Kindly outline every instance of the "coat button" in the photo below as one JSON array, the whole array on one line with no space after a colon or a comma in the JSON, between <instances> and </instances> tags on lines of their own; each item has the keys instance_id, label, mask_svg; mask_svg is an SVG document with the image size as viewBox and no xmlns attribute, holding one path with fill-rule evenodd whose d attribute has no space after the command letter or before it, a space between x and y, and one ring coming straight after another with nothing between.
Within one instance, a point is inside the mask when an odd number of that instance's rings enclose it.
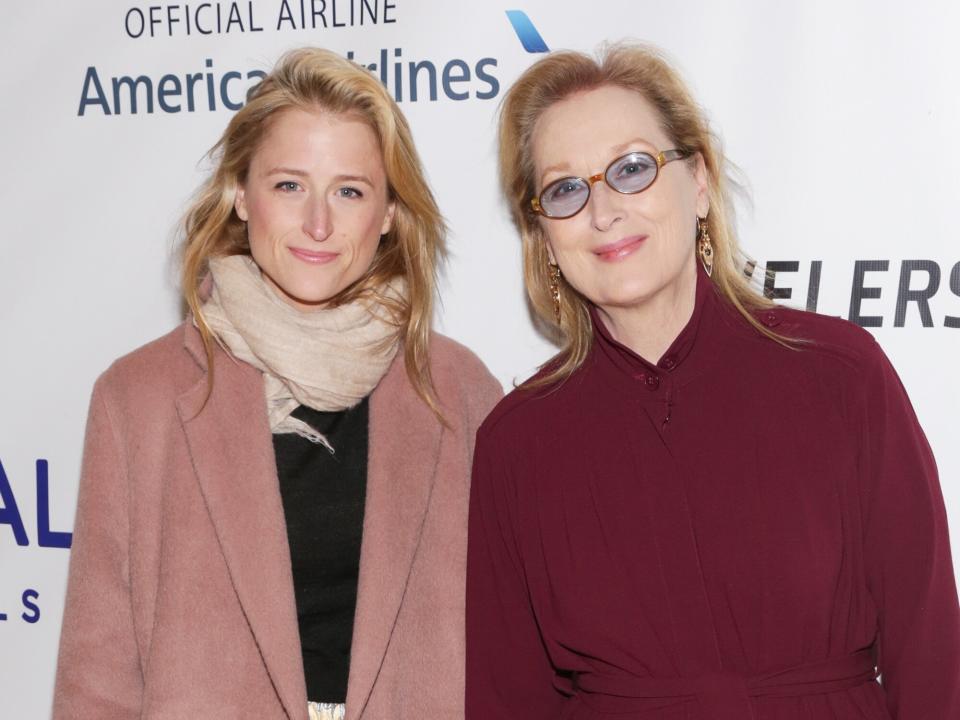
<instances>
[{"instance_id":1,"label":"coat button","mask_svg":"<svg viewBox=\"0 0 960 720\"><path fill-rule=\"evenodd\" d=\"M657 389L659 387L660 381L659 377L655 375L647 375L644 381L647 389L652 391Z\"/></svg>"},{"instance_id":2,"label":"coat button","mask_svg":"<svg viewBox=\"0 0 960 720\"><path fill-rule=\"evenodd\" d=\"M767 327L773 327L780 324L780 319L778 315L775 311L770 310L763 313L760 319L762 323Z\"/></svg>"},{"instance_id":3,"label":"coat button","mask_svg":"<svg viewBox=\"0 0 960 720\"><path fill-rule=\"evenodd\" d=\"M672 370L676 365L676 359L672 356L667 356L662 358L659 364L661 367L667 370Z\"/></svg>"}]
</instances>

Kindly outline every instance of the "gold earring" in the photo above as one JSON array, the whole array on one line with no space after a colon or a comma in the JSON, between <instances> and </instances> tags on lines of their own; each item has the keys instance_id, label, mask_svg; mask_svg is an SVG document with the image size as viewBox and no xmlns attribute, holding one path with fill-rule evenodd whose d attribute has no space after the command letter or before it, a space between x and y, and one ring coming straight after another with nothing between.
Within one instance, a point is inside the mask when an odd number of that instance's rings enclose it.
<instances>
[{"instance_id":1,"label":"gold earring","mask_svg":"<svg viewBox=\"0 0 960 720\"><path fill-rule=\"evenodd\" d=\"M556 263L548 262L549 280L549 288L551 296L553 300L556 320L556 324L559 326L561 322L560 282L561 274L560 268Z\"/></svg>"},{"instance_id":2,"label":"gold earring","mask_svg":"<svg viewBox=\"0 0 960 720\"><path fill-rule=\"evenodd\" d=\"M712 276L713 268L713 249L708 230L706 218L701 218L697 217L697 249L700 261L708 277Z\"/></svg>"}]
</instances>

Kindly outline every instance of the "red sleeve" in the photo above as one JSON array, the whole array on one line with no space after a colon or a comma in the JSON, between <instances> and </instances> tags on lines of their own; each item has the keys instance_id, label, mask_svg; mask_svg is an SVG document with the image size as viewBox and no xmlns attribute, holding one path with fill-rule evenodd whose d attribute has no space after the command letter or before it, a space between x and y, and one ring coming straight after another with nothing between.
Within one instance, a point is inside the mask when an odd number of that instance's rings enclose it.
<instances>
[{"instance_id":1,"label":"red sleeve","mask_svg":"<svg viewBox=\"0 0 960 720\"><path fill-rule=\"evenodd\" d=\"M53 720L131 720L141 716L142 676L135 639L129 580L129 500L121 452L105 400L101 380L95 388L88 418L81 477L56 678Z\"/></svg>"},{"instance_id":2,"label":"red sleeve","mask_svg":"<svg viewBox=\"0 0 960 720\"><path fill-rule=\"evenodd\" d=\"M470 503L466 611L466 720L557 720L564 698L553 686L554 671L548 658L530 601L516 536L516 498L496 457L496 444L488 440L481 429L476 446Z\"/></svg>"},{"instance_id":3,"label":"red sleeve","mask_svg":"<svg viewBox=\"0 0 960 720\"><path fill-rule=\"evenodd\" d=\"M891 717L895 720L923 720L960 718L960 617L945 510L933 455L897 374L878 346L872 342L872 355L866 369L864 439L862 455L865 549L868 586L879 612L878 663Z\"/></svg>"}]
</instances>

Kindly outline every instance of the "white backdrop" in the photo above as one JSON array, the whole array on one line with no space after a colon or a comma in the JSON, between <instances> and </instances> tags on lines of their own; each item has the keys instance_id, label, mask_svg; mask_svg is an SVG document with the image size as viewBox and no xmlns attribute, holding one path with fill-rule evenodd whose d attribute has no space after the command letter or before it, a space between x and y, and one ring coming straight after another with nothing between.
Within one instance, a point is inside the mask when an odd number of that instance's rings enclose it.
<instances>
[{"instance_id":1,"label":"white backdrop","mask_svg":"<svg viewBox=\"0 0 960 720\"><path fill-rule=\"evenodd\" d=\"M868 323L901 374L938 460L957 556L960 552L960 458L954 417L960 394L960 264L954 208L960 192L960 46L954 40L960 9L955 3L817 2L797 3L621 0L488 2L404 0L274 0L156 5L108 0L97 3L7 3L0 24L2 118L0 192L0 577L0 700L5 718L48 717L68 558L85 416L93 381L113 359L171 328L180 318L173 254L177 221L208 166L201 157L215 141L248 86L286 49L307 44L323 45L368 64L388 60L388 84L393 90L398 62L403 82L402 103L452 233L438 319L440 329L476 350L505 386L526 375L553 351L534 331L522 297L518 240L496 191L494 141L495 113L505 88L538 56L525 50L504 11L523 9L549 47L593 50L601 41L633 36L661 46L681 66L751 188L753 207L741 208L743 245L760 263L779 262L783 301L805 307L811 275L820 275L817 310ZM410 99L409 64L428 61L435 67L435 99L431 99L429 69L420 71L417 100ZM121 80L114 98L114 78L141 78L134 114L128 81ZM898 306L914 292L928 303L908 303L898 322ZM872 269L856 281L856 267Z\"/></svg>"}]
</instances>

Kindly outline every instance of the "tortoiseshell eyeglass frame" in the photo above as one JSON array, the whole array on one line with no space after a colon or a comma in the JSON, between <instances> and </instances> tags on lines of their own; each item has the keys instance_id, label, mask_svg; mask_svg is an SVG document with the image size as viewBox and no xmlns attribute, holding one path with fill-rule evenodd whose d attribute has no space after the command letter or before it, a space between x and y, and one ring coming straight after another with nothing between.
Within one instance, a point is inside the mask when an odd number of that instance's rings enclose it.
<instances>
[{"instance_id":1,"label":"tortoiseshell eyeglass frame","mask_svg":"<svg viewBox=\"0 0 960 720\"><path fill-rule=\"evenodd\" d=\"M622 194L636 194L644 191L653 186L659 176L660 169L666 164L674 160L687 158L692 154L688 151L674 148L658 152L656 156L646 151L632 151L619 156L612 161L603 172L584 178L573 176L563 177L549 183L538 196L531 198L530 203L533 212L551 219L567 219L576 215L584 209L588 203L593 184L602 180L614 190ZM612 185L606 179L607 174L613 166L628 156L639 154L646 155L656 162L656 172L649 184L638 190L630 191L624 191ZM567 215L550 215L543 208L541 199L546 192L557 183L576 180L586 183L588 191L586 198L581 206L575 211Z\"/></svg>"}]
</instances>

